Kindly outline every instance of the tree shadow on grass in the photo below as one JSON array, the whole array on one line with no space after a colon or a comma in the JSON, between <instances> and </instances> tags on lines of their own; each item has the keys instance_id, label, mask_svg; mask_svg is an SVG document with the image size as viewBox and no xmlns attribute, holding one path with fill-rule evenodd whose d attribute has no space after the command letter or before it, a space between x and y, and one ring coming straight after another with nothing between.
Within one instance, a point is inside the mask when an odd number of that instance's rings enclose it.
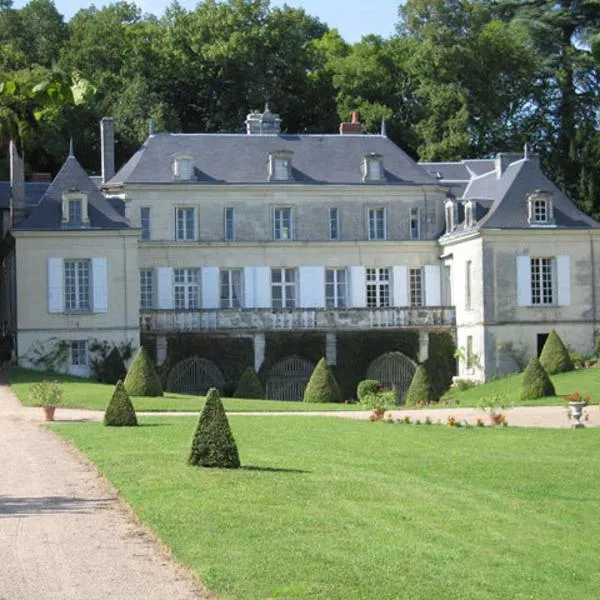
<instances>
[{"instance_id":1,"label":"tree shadow on grass","mask_svg":"<svg viewBox=\"0 0 600 600\"><path fill-rule=\"evenodd\" d=\"M311 471L304 470L300 469L284 468L270 467L262 467L250 465L242 465L241 469L249 471L267 472L282 473L310 473Z\"/></svg>"},{"instance_id":2,"label":"tree shadow on grass","mask_svg":"<svg viewBox=\"0 0 600 600\"><path fill-rule=\"evenodd\" d=\"M108 508L114 499L108 498L93 499L80 497L60 496L20 497L16 496L0 495L0 519L15 516L36 516L45 514L64 513L86 514L99 509Z\"/></svg>"}]
</instances>

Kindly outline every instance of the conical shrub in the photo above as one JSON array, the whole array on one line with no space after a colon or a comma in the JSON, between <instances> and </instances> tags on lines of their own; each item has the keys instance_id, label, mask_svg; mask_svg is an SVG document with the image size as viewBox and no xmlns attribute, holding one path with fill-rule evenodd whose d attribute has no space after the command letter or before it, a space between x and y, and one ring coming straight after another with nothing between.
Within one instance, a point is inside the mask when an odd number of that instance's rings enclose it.
<instances>
[{"instance_id":1,"label":"conical shrub","mask_svg":"<svg viewBox=\"0 0 600 600\"><path fill-rule=\"evenodd\" d=\"M520 400L533 399L552 396L556 395L554 387L550 379L548 374L538 359L534 356L530 361L524 372L520 389Z\"/></svg>"},{"instance_id":2,"label":"conical shrub","mask_svg":"<svg viewBox=\"0 0 600 600\"><path fill-rule=\"evenodd\" d=\"M567 349L556 331L552 330L543 347L539 360L546 372L550 375L574 370L575 367Z\"/></svg>"},{"instance_id":3,"label":"conical shrub","mask_svg":"<svg viewBox=\"0 0 600 600\"><path fill-rule=\"evenodd\" d=\"M123 381L126 376L127 371L120 352L117 347L113 347L104 362L102 369L102 383L116 384L119 381Z\"/></svg>"},{"instance_id":4,"label":"conical shrub","mask_svg":"<svg viewBox=\"0 0 600 600\"><path fill-rule=\"evenodd\" d=\"M337 403L341 402L341 392L333 374L329 367L324 357L317 364L305 389L304 396L304 402L333 403Z\"/></svg>"},{"instance_id":5,"label":"conical shrub","mask_svg":"<svg viewBox=\"0 0 600 600\"><path fill-rule=\"evenodd\" d=\"M155 397L163 395L162 385L159 377L155 370L153 365L144 348L141 345L138 349L130 366L124 381L124 386L130 396L144 396Z\"/></svg>"},{"instance_id":6,"label":"conical shrub","mask_svg":"<svg viewBox=\"0 0 600 600\"><path fill-rule=\"evenodd\" d=\"M240 468L240 461L238 451L226 414L217 389L212 387L208 392L205 405L202 411L192 442L188 463L195 466L224 468Z\"/></svg>"},{"instance_id":7,"label":"conical shrub","mask_svg":"<svg viewBox=\"0 0 600 600\"><path fill-rule=\"evenodd\" d=\"M114 391L104 416L104 425L109 426L137 426L137 419L134 407L126 390L122 381L118 380Z\"/></svg>"},{"instance_id":8,"label":"conical shrub","mask_svg":"<svg viewBox=\"0 0 600 600\"><path fill-rule=\"evenodd\" d=\"M422 402L426 404L439 401L439 397L432 384L426 368L422 365L416 369L410 385L404 397L404 402L406 405L415 406Z\"/></svg>"},{"instance_id":9,"label":"conical shrub","mask_svg":"<svg viewBox=\"0 0 600 600\"><path fill-rule=\"evenodd\" d=\"M237 387L234 393L233 397L237 398L260 399L265 399L265 391L260 380L252 367L247 367L242 374Z\"/></svg>"}]
</instances>

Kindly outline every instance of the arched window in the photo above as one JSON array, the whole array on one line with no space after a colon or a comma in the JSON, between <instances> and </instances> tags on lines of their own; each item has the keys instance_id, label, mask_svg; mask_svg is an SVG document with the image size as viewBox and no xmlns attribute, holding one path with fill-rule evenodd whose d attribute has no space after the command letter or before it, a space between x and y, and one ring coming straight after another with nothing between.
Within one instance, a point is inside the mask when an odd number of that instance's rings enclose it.
<instances>
[{"instance_id":1,"label":"arched window","mask_svg":"<svg viewBox=\"0 0 600 600\"><path fill-rule=\"evenodd\" d=\"M455 202L451 200L448 200L445 205L446 230L446 234L454 231L456 227L456 209Z\"/></svg>"}]
</instances>

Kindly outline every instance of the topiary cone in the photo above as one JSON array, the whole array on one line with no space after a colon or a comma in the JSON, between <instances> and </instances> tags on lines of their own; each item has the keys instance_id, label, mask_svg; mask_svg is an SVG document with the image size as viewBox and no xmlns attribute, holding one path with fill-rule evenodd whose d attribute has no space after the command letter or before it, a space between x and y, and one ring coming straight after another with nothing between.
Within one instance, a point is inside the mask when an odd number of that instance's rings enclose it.
<instances>
[{"instance_id":1,"label":"topiary cone","mask_svg":"<svg viewBox=\"0 0 600 600\"><path fill-rule=\"evenodd\" d=\"M233 397L237 398L260 399L265 399L265 391L260 380L252 367L247 367L243 372Z\"/></svg>"},{"instance_id":2,"label":"topiary cone","mask_svg":"<svg viewBox=\"0 0 600 600\"><path fill-rule=\"evenodd\" d=\"M137 426L137 417L129 396L124 386L122 381L118 380L114 391L105 413L103 423L107 426Z\"/></svg>"},{"instance_id":3,"label":"topiary cone","mask_svg":"<svg viewBox=\"0 0 600 600\"><path fill-rule=\"evenodd\" d=\"M404 400L405 404L415 406L420 402L423 402L427 404L438 401L439 397L431 383L428 373L425 367L421 364L416 370L411 381L411 383L405 395Z\"/></svg>"},{"instance_id":4,"label":"topiary cone","mask_svg":"<svg viewBox=\"0 0 600 600\"><path fill-rule=\"evenodd\" d=\"M575 369L568 350L555 330L552 330L547 339L540 354L539 361L547 373L551 375L558 373L570 371Z\"/></svg>"},{"instance_id":5,"label":"topiary cone","mask_svg":"<svg viewBox=\"0 0 600 600\"><path fill-rule=\"evenodd\" d=\"M240 461L238 451L228 420L217 389L212 387L208 392L205 404L199 419L192 443L188 464L197 466L223 468L240 468Z\"/></svg>"},{"instance_id":6,"label":"topiary cone","mask_svg":"<svg viewBox=\"0 0 600 600\"><path fill-rule=\"evenodd\" d=\"M163 391L160 379L154 367L143 346L140 346L137 351L130 366L124 381L124 386L130 396L145 396L152 397L163 396Z\"/></svg>"},{"instance_id":7,"label":"topiary cone","mask_svg":"<svg viewBox=\"0 0 600 600\"><path fill-rule=\"evenodd\" d=\"M341 402L341 392L333 374L329 367L324 357L317 364L305 389L303 402L333 403L337 403Z\"/></svg>"},{"instance_id":8,"label":"topiary cone","mask_svg":"<svg viewBox=\"0 0 600 600\"><path fill-rule=\"evenodd\" d=\"M555 396L555 389L547 373L537 358L533 357L530 361L524 372L520 389L520 398L521 400Z\"/></svg>"}]
</instances>

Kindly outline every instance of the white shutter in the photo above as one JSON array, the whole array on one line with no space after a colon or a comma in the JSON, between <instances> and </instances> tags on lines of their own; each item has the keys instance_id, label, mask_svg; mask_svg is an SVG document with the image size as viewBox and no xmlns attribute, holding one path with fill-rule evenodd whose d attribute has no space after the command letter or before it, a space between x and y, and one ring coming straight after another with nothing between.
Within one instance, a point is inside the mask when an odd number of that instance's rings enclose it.
<instances>
[{"instance_id":1,"label":"white shutter","mask_svg":"<svg viewBox=\"0 0 600 600\"><path fill-rule=\"evenodd\" d=\"M393 266L393 306L400 307L408 306L408 271L406 266L401 265Z\"/></svg>"},{"instance_id":2,"label":"white shutter","mask_svg":"<svg viewBox=\"0 0 600 600\"><path fill-rule=\"evenodd\" d=\"M247 308L256 308L255 299L255 288L254 271L254 267L244 267L244 306Z\"/></svg>"},{"instance_id":3,"label":"white shutter","mask_svg":"<svg viewBox=\"0 0 600 600\"><path fill-rule=\"evenodd\" d=\"M64 270L63 259L59 258L48 258L48 311L51 313L60 313L64 312Z\"/></svg>"},{"instance_id":4,"label":"white shutter","mask_svg":"<svg viewBox=\"0 0 600 600\"><path fill-rule=\"evenodd\" d=\"M220 290L219 267L203 267L201 270L201 282L202 308L207 309L215 309L220 307Z\"/></svg>"},{"instance_id":5,"label":"white shutter","mask_svg":"<svg viewBox=\"0 0 600 600\"><path fill-rule=\"evenodd\" d=\"M441 306L441 269L439 265L427 265L424 267L425 289L425 306L432 306L436 307Z\"/></svg>"},{"instance_id":6,"label":"white shutter","mask_svg":"<svg viewBox=\"0 0 600 600\"><path fill-rule=\"evenodd\" d=\"M516 256L517 282L517 306L530 306L532 302L531 301L531 260L529 256Z\"/></svg>"},{"instance_id":7,"label":"white shutter","mask_svg":"<svg viewBox=\"0 0 600 600\"><path fill-rule=\"evenodd\" d=\"M299 266L299 306L303 308L320 308L325 306L325 268L322 266Z\"/></svg>"},{"instance_id":8,"label":"white shutter","mask_svg":"<svg viewBox=\"0 0 600 600\"><path fill-rule=\"evenodd\" d=\"M349 292L350 306L358 308L366 307L366 271L364 266L350 266L348 269L350 283Z\"/></svg>"},{"instance_id":9,"label":"white shutter","mask_svg":"<svg viewBox=\"0 0 600 600\"><path fill-rule=\"evenodd\" d=\"M571 292L570 269L570 257L566 255L556 256L557 287L557 304L560 306L568 306L571 302Z\"/></svg>"},{"instance_id":10,"label":"white shutter","mask_svg":"<svg viewBox=\"0 0 600 600\"><path fill-rule=\"evenodd\" d=\"M173 309L174 305L173 274L173 269L170 267L159 267L156 269L157 275L157 309Z\"/></svg>"},{"instance_id":11,"label":"white shutter","mask_svg":"<svg viewBox=\"0 0 600 600\"><path fill-rule=\"evenodd\" d=\"M269 267L261 266L254 268L254 274L255 308L271 308L271 276Z\"/></svg>"},{"instance_id":12,"label":"white shutter","mask_svg":"<svg viewBox=\"0 0 600 600\"><path fill-rule=\"evenodd\" d=\"M93 312L98 313L103 313L108 312L108 284L107 259L104 257L92 258L92 279L93 301Z\"/></svg>"}]
</instances>

